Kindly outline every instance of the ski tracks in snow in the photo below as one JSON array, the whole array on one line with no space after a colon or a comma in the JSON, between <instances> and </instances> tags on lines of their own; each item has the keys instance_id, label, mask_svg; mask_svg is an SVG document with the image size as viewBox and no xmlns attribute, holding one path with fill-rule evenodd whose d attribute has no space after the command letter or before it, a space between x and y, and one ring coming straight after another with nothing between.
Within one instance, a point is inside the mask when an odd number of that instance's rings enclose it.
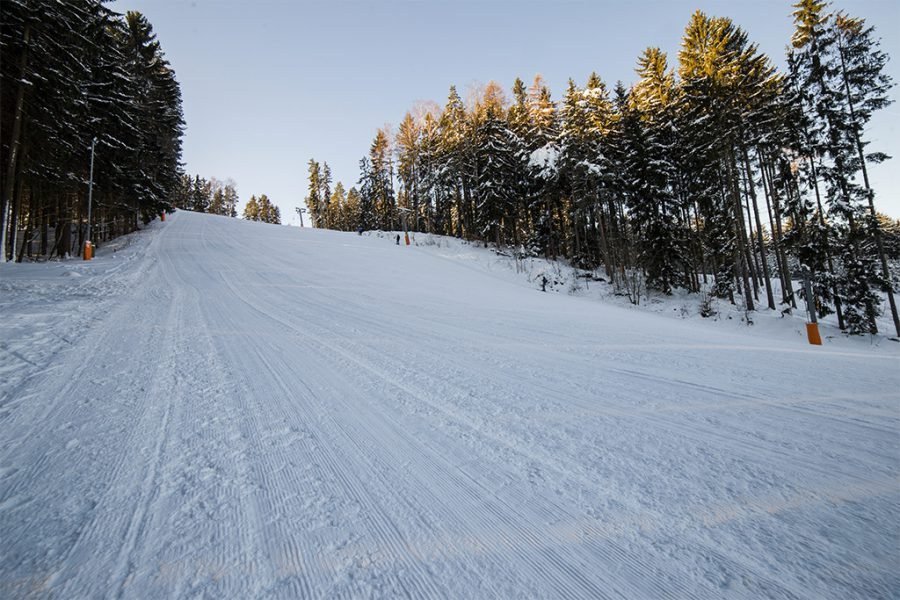
<instances>
[{"instance_id":1,"label":"ski tracks in snow","mask_svg":"<svg viewBox=\"0 0 900 600\"><path fill-rule=\"evenodd\" d=\"M567 596L702 596L695 579L688 588L676 573L668 573L643 557L655 554L679 555L682 561L695 561L700 572L710 560L747 588L744 593L804 597L803 587L763 578L752 571L761 566L720 554L714 548L685 550L684 544L671 535L664 543L657 539L666 527L688 533L696 521L739 520L770 513L773 506L788 510L792 503L753 505L712 506L704 499L693 500L694 520L650 507L649 489L619 490L621 496L638 502L643 515L635 517L633 504L605 514L589 503L561 506L550 497L521 484L533 474L554 479L582 499L593 493L615 498L617 494L595 488L602 480L576 456L535 448L534 420L525 438L510 438L508 428L490 426L490 403L502 404L502 411L517 411L503 396L522 397L534 386L577 411L579 394L563 395L521 373L507 380L500 369L491 371L490 379L465 386L467 356L458 370L452 368L461 354L438 341L440 363L429 363L425 352L408 361L395 360L398 354L384 344L397 339L390 331L404 331L404 338L432 335L429 331L411 331L408 322L387 323L366 317L362 307L306 288L293 304L267 294L265 304L232 282L231 291L280 329L293 331L299 346L316 349L312 356L329 358L323 367L312 367L308 358L296 363L305 373L340 371L355 382L348 391L328 396L346 403L362 391L377 400L352 403L347 410L355 418L335 420L359 446L360 456L384 472L408 494L417 495L429 509L430 522L444 525L443 530L452 532L441 540L440 547L470 555L485 579L497 584L511 572L538 574L528 588L549 594L564 590ZM726 392L722 389L685 382L691 396L712 396L720 411L729 396L752 405L766 405L765 398ZM613 407L611 412L618 418L653 415L653 408ZM707 597L721 595L720 573L709 569ZM619 466L631 470L647 470L659 467L648 460ZM619 565L617 577L590 567L597 563ZM404 432L421 430L423 425L441 427L413 440ZM491 554L520 560L489 564ZM303 319L301 311L328 316L322 320ZM663 421L656 429L671 432L673 426ZM692 426L693 437L703 436L705 429ZM443 380L434 374L448 371L454 376ZM352 324L356 332L342 331L342 324ZM624 380L632 380L641 373L629 372ZM400 511L400 521L415 521ZM427 490L439 492L425 502ZM660 388L671 387L660 377ZM644 436L644 442L653 444L652 436ZM883 482L876 492L887 492ZM714 516L695 514L712 510ZM697 407L710 409L709 401ZM690 412L689 403L679 411Z\"/></svg>"},{"instance_id":2,"label":"ski tracks in snow","mask_svg":"<svg viewBox=\"0 0 900 600\"><path fill-rule=\"evenodd\" d=\"M638 315L501 286L477 296L485 277L374 239L245 223L177 212L122 272L109 275L109 289L127 280L137 291L122 286L86 339L59 355L57 368L25 376L2 399L0 459L0 592L3 596L346 598L370 597L775 598L889 598L900 586L897 574L898 454L895 357L819 352L820 371L812 371L807 351L787 352L658 320L644 325ZM439 266L442 276L420 287L385 283L385 273L428 279ZM0 349L39 364L45 359L15 344ZM775 364L749 358L778 356Z\"/></svg>"}]
</instances>

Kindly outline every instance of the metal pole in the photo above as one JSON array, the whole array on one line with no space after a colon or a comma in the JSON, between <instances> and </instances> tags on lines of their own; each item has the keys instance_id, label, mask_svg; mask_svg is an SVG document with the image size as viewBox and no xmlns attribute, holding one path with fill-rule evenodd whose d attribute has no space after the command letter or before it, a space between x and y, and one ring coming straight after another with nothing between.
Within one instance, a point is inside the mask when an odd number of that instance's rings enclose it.
<instances>
[{"instance_id":1,"label":"metal pole","mask_svg":"<svg viewBox=\"0 0 900 600\"><path fill-rule=\"evenodd\" d=\"M815 304L815 300L813 296L811 281L811 271L805 264L802 269L806 299L806 307L810 323L817 324L817 317Z\"/></svg>"},{"instance_id":2,"label":"metal pole","mask_svg":"<svg viewBox=\"0 0 900 600\"><path fill-rule=\"evenodd\" d=\"M92 138L91 149L90 169L89 186L88 203L87 226L87 238L86 240L89 244L91 240L92 198L93 174L94 166L94 155L96 140L96 138Z\"/></svg>"},{"instance_id":3,"label":"metal pole","mask_svg":"<svg viewBox=\"0 0 900 600\"><path fill-rule=\"evenodd\" d=\"M92 230L91 232L92 214L92 191L93 183L94 155L96 142L96 138L92 138L91 147L90 169L88 199L87 222L87 230L83 248L82 247L83 256L83 260L87 261L92 259L93 255L93 248L91 240Z\"/></svg>"}]
</instances>

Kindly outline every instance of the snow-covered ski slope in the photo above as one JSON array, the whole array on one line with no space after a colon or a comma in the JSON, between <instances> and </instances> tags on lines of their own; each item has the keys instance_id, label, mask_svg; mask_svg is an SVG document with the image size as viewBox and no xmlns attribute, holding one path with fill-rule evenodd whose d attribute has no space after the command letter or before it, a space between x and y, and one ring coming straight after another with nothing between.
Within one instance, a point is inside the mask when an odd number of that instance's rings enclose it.
<instances>
[{"instance_id":1,"label":"snow-covered ski slope","mask_svg":"<svg viewBox=\"0 0 900 600\"><path fill-rule=\"evenodd\" d=\"M263 225L179 211L168 220L102 250L94 261L0 267L0 597L107 598L687 598L891 598L900 595L900 365L897 344L845 340L815 349L798 336L756 335L703 322L681 321L560 294L547 294L498 278L439 248L397 246L388 238Z\"/></svg>"}]
</instances>

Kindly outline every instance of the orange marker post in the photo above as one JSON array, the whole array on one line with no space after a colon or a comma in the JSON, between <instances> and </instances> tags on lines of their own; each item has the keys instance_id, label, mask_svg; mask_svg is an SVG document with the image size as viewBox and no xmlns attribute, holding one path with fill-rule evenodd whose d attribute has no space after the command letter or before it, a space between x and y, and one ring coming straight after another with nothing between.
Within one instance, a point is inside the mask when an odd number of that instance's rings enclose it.
<instances>
[{"instance_id":1,"label":"orange marker post","mask_svg":"<svg viewBox=\"0 0 900 600\"><path fill-rule=\"evenodd\" d=\"M808 340L811 345L822 345L822 341L820 335L817 323L807 323L806 326Z\"/></svg>"},{"instance_id":2,"label":"orange marker post","mask_svg":"<svg viewBox=\"0 0 900 600\"><path fill-rule=\"evenodd\" d=\"M806 297L806 305L808 320L806 327L808 340L811 345L822 345L822 341L820 335L817 320L817 312L815 304L815 298L813 294L812 279L812 273L806 265L802 265L803 284Z\"/></svg>"},{"instance_id":3,"label":"orange marker post","mask_svg":"<svg viewBox=\"0 0 900 600\"><path fill-rule=\"evenodd\" d=\"M92 243L89 241L85 241L83 253L83 260L87 261L92 259Z\"/></svg>"},{"instance_id":4,"label":"orange marker post","mask_svg":"<svg viewBox=\"0 0 900 600\"><path fill-rule=\"evenodd\" d=\"M162 212L161 215L161 221L164 222L165 222L166 218L166 216L165 212Z\"/></svg>"}]
</instances>

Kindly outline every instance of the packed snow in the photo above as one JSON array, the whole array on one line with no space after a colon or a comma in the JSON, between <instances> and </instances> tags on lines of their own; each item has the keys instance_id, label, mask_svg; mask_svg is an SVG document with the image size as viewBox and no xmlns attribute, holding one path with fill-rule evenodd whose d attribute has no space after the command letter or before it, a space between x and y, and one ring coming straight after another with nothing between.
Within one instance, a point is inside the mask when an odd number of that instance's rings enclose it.
<instances>
[{"instance_id":1,"label":"packed snow","mask_svg":"<svg viewBox=\"0 0 900 600\"><path fill-rule=\"evenodd\" d=\"M419 235L413 246L396 245L394 234L361 235L268 225L179 211L166 220L100 249L94 260L0 266L0 597L82 598L517 597L620 598L892 598L900 590L900 344L883 337L848 338L826 328L824 347L807 345L801 317L760 310L749 327L739 311L721 307L718 321L701 319L683 296L633 305L604 292L603 282L549 276L548 294L539 290L551 263L516 261L456 240Z\"/></svg>"}]
</instances>

